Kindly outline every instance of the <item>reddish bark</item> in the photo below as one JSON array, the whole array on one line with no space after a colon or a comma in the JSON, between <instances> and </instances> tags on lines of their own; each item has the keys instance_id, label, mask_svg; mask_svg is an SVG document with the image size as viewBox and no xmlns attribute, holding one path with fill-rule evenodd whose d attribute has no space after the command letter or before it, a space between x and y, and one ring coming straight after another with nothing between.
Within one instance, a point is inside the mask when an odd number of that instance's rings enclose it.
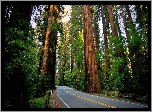
<instances>
[{"instance_id":1,"label":"reddish bark","mask_svg":"<svg viewBox=\"0 0 152 112\"><path fill-rule=\"evenodd\" d=\"M84 42L85 46L84 50L85 54L85 64L86 74L85 72L86 81L87 89L86 87L87 92L92 93L96 92L97 93L101 91L100 81L99 78L96 59L94 48L92 33L92 27L90 15L90 9L89 5L83 5L82 8L83 14L83 18L84 28L83 26L84 32Z\"/></svg>"}]
</instances>

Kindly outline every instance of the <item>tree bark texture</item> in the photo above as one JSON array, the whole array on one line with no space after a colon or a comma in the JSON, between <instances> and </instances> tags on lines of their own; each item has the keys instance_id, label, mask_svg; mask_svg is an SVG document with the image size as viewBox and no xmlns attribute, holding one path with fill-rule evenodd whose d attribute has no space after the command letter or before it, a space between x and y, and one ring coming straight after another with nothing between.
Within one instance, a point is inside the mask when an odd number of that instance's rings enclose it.
<instances>
[{"instance_id":1,"label":"tree bark texture","mask_svg":"<svg viewBox=\"0 0 152 112\"><path fill-rule=\"evenodd\" d=\"M43 75L47 73L48 73L48 63L49 61L48 62L49 56L49 48L50 44L49 46L50 41L49 43L50 39L50 35L51 31L50 28L52 21L53 16L52 18L53 7L52 9L53 5L49 5L49 10L50 16L48 18L48 24L46 33L46 37L44 45L44 51L43 58L42 67L41 74L43 74Z\"/></svg>"},{"instance_id":2,"label":"tree bark texture","mask_svg":"<svg viewBox=\"0 0 152 112\"><path fill-rule=\"evenodd\" d=\"M109 14L110 21L112 32L112 36L117 36L116 29L114 24L114 20L112 12L111 7L110 5L107 5L108 10Z\"/></svg>"},{"instance_id":3,"label":"tree bark texture","mask_svg":"<svg viewBox=\"0 0 152 112\"><path fill-rule=\"evenodd\" d=\"M59 7L56 5L49 5L49 9L48 24L46 32L46 37L44 47L44 52L43 56L42 69L41 74L44 75L42 74L46 75L44 74L48 75L47 74L51 75L51 83L50 87L53 89L55 89L55 82L56 66L56 53L57 37L57 32L55 28L52 26L56 26L57 28L58 15L59 11Z\"/></svg>"},{"instance_id":4,"label":"tree bark texture","mask_svg":"<svg viewBox=\"0 0 152 112\"><path fill-rule=\"evenodd\" d=\"M92 33L92 27L90 15L90 9L89 5L83 5L82 9L83 13L83 17L84 29L83 28L84 32L84 39L85 49L84 51L85 55L84 53L85 59L85 68L86 74L85 72L86 82L86 91L90 93L97 93L101 91L100 81L99 78L97 66L96 58L94 50L94 47Z\"/></svg>"}]
</instances>

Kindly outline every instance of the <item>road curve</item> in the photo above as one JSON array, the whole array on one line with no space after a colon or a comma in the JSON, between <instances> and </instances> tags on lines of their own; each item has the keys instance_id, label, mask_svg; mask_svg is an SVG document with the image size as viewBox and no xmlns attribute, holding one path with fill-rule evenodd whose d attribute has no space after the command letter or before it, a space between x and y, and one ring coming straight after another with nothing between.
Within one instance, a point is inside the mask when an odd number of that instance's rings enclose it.
<instances>
[{"instance_id":1,"label":"road curve","mask_svg":"<svg viewBox=\"0 0 152 112\"><path fill-rule=\"evenodd\" d=\"M59 97L57 97L59 101L63 108L148 108L148 106L137 103L123 101L121 100L115 100L111 98L108 98L96 96L81 92L73 90L72 88L65 86L56 86L57 90L57 96Z\"/></svg>"}]
</instances>

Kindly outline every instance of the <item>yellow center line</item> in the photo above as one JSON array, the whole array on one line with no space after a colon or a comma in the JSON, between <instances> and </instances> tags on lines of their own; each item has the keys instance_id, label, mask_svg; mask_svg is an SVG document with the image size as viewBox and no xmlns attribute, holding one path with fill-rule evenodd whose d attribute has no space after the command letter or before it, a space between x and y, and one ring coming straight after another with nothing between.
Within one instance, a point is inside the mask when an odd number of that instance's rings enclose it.
<instances>
[{"instance_id":1,"label":"yellow center line","mask_svg":"<svg viewBox=\"0 0 152 112\"><path fill-rule=\"evenodd\" d=\"M88 101L92 102L103 105L104 106L106 106L110 108L118 108L115 106L109 105L104 103L95 101L96 100L91 100L91 99L80 96L79 96L68 91L67 90L68 93L78 97L81 98L83 98L85 100L90 100Z\"/></svg>"}]
</instances>

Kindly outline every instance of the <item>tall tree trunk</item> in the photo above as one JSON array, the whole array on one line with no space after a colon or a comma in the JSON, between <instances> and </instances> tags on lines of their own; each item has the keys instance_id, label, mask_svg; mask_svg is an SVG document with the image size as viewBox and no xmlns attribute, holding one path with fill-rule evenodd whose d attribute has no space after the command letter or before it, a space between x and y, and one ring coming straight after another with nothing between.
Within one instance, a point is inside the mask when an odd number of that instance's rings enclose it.
<instances>
[{"instance_id":1,"label":"tall tree trunk","mask_svg":"<svg viewBox=\"0 0 152 112\"><path fill-rule=\"evenodd\" d=\"M111 6L109 5L107 5L108 10L109 14L110 21L112 32L112 36L114 36L114 37L119 39L118 35L117 34L114 22L113 14L112 13ZM116 56L117 57L122 57L123 54L124 56L124 52L119 50L123 47L119 46L115 48ZM123 72L122 71L122 66L119 66L118 69L119 73ZM118 43L117 42L117 44L118 44Z\"/></svg>"},{"instance_id":2,"label":"tall tree trunk","mask_svg":"<svg viewBox=\"0 0 152 112\"><path fill-rule=\"evenodd\" d=\"M124 23L124 28L126 33L126 37L128 37L129 36L127 28L126 19L126 15L125 17L123 6L121 8L123 21ZM129 19L130 21L130 18Z\"/></svg>"},{"instance_id":3,"label":"tall tree trunk","mask_svg":"<svg viewBox=\"0 0 152 112\"><path fill-rule=\"evenodd\" d=\"M106 71L105 76L108 77L109 77L108 71L107 67L108 68L110 69L110 61L108 57L109 54L108 49L108 45L107 32L106 34L107 29L105 23L105 19L104 14L105 16L104 11L103 7L105 6L101 6L101 15L102 19L103 29L104 38L105 52L104 50L106 57Z\"/></svg>"},{"instance_id":4,"label":"tall tree trunk","mask_svg":"<svg viewBox=\"0 0 152 112\"><path fill-rule=\"evenodd\" d=\"M112 32L112 36L117 36L116 29L114 24L114 20L112 12L111 7L110 5L107 5L108 10L109 14L110 21Z\"/></svg>"},{"instance_id":5,"label":"tall tree trunk","mask_svg":"<svg viewBox=\"0 0 152 112\"><path fill-rule=\"evenodd\" d=\"M62 85L65 85L64 76L65 76L66 66L67 61L66 60L66 55L64 57L63 67L62 74ZM67 53L63 53L65 54Z\"/></svg>"},{"instance_id":6,"label":"tall tree trunk","mask_svg":"<svg viewBox=\"0 0 152 112\"><path fill-rule=\"evenodd\" d=\"M119 22L118 18L117 7L118 6L114 5L115 15L116 24L115 22L116 25L117 33L118 34L120 35L118 37L121 42L124 40L122 40L121 31L119 25L119 24L118 20ZM120 45L119 48L120 49L118 53L118 57L120 57L124 56L124 52L123 45Z\"/></svg>"},{"instance_id":7,"label":"tall tree trunk","mask_svg":"<svg viewBox=\"0 0 152 112\"><path fill-rule=\"evenodd\" d=\"M130 41L129 34L127 28L126 17L124 13L123 6L121 7L123 20L124 22L124 26L126 34L128 44L129 50L129 56L130 54L129 59L130 57L131 70L132 72L134 62L134 58L130 48ZM134 25L133 24L130 11L129 8L129 6L127 5L125 5L126 10L128 14L128 21L129 19L128 24Z\"/></svg>"},{"instance_id":8,"label":"tall tree trunk","mask_svg":"<svg viewBox=\"0 0 152 112\"><path fill-rule=\"evenodd\" d=\"M48 24L47 28L45 41L44 46L44 51L43 56L42 67L41 74L44 75L48 73L48 67L49 63L48 65L49 60L48 62L49 58L49 54L50 40L50 36L51 32L50 27L53 20L52 21L53 17L52 13L53 11L53 5L48 5L50 16L48 18Z\"/></svg>"},{"instance_id":9,"label":"tall tree trunk","mask_svg":"<svg viewBox=\"0 0 152 112\"><path fill-rule=\"evenodd\" d=\"M55 82L56 68L56 52L57 38L57 33L56 29L52 29L51 37L50 44L50 50L51 48L49 59L50 66L49 67L49 72L51 73L52 79L51 88L54 89L55 89ZM58 23L59 9L59 5L53 5L53 21L55 22L54 26L55 24L57 27Z\"/></svg>"},{"instance_id":10,"label":"tall tree trunk","mask_svg":"<svg viewBox=\"0 0 152 112\"><path fill-rule=\"evenodd\" d=\"M84 50L85 56L84 54L85 58L85 64L86 74L85 72L86 81L87 89L86 87L87 92L92 93L96 92L97 93L101 91L101 89L99 77L97 68L96 55L95 57L94 46L93 42L92 31L90 13L90 9L89 5L83 5L82 8L83 14L84 32L84 42L85 46Z\"/></svg>"},{"instance_id":11,"label":"tall tree trunk","mask_svg":"<svg viewBox=\"0 0 152 112\"><path fill-rule=\"evenodd\" d=\"M148 5L136 5L137 19L136 21L139 23L139 27L143 30L145 37L147 37L148 31L148 14L147 16L148 12ZM146 9L146 7L147 7L147 8Z\"/></svg>"},{"instance_id":12,"label":"tall tree trunk","mask_svg":"<svg viewBox=\"0 0 152 112\"><path fill-rule=\"evenodd\" d=\"M119 22L118 18L117 7L118 6L114 5L115 15L116 23L116 27L118 35L121 36L121 31L119 25L119 23L118 20Z\"/></svg>"},{"instance_id":13,"label":"tall tree trunk","mask_svg":"<svg viewBox=\"0 0 152 112\"><path fill-rule=\"evenodd\" d=\"M44 48L43 60L42 67L42 74L51 75L51 78L52 80L50 84L51 89L55 89L55 82L56 66L56 53L57 37L57 33L56 29L55 29L51 26L55 25L53 26L57 25L58 21L59 7L58 5L49 5L49 14L50 12L48 19L48 24L46 34L46 36Z\"/></svg>"},{"instance_id":14,"label":"tall tree trunk","mask_svg":"<svg viewBox=\"0 0 152 112\"><path fill-rule=\"evenodd\" d=\"M110 5L107 5L109 15L111 28L112 30L112 36L116 38L117 36L116 28L115 27L114 20L112 12L111 7ZM118 56L119 52L118 49L120 48L116 47L115 50L116 53L115 53L118 58L119 54Z\"/></svg>"},{"instance_id":15,"label":"tall tree trunk","mask_svg":"<svg viewBox=\"0 0 152 112\"><path fill-rule=\"evenodd\" d=\"M80 62L77 63L78 68L78 72L80 76Z\"/></svg>"},{"instance_id":16,"label":"tall tree trunk","mask_svg":"<svg viewBox=\"0 0 152 112\"><path fill-rule=\"evenodd\" d=\"M73 54L71 49L71 73L73 72L73 67L74 67L74 57L73 57ZM72 49L72 48L71 48Z\"/></svg>"},{"instance_id":17,"label":"tall tree trunk","mask_svg":"<svg viewBox=\"0 0 152 112\"><path fill-rule=\"evenodd\" d=\"M93 6L95 14L92 14L91 18L93 18L93 26L95 26L91 29L93 29L93 34L94 34L93 38L95 51L95 54L102 51L99 50L99 39L100 41L99 36L99 27L97 23L97 19L96 14L97 16L97 11L94 9L98 7L97 6ZM100 72L101 71L100 60L97 60L97 68Z\"/></svg>"},{"instance_id":18,"label":"tall tree trunk","mask_svg":"<svg viewBox=\"0 0 152 112\"><path fill-rule=\"evenodd\" d=\"M56 67L56 51L57 37L56 38L57 34L57 33L53 31L52 31L50 43L50 49L52 49L48 52L50 52L49 55L49 72L51 75L52 80L50 84L52 85L50 85L51 89L55 89L55 81Z\"/></svg>"}]
</instances>

